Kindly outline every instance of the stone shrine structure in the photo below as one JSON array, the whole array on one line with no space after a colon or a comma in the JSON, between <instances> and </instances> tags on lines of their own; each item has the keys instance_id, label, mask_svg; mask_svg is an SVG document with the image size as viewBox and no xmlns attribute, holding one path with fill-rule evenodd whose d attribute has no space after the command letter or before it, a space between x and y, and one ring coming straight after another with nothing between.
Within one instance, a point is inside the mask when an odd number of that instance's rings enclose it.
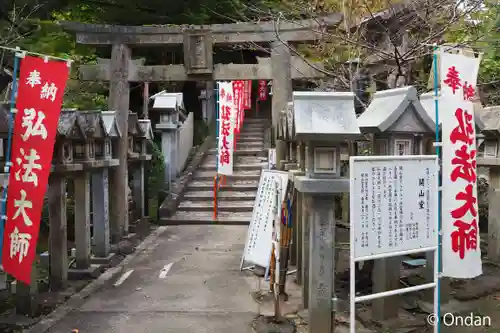
<instances>
[{"instance_id":1,"label":"stone shrine structure","mask_svg":"<svg viewBox=\"0 0 500 333\"><path fill-rule=\"evenodd\" d=\"M298 192L304 195L309 214L306 218L308 222L300 221L298 223L309 229L309 244L308 263L302 266L309 270L308 283L308 292L309 330L313 332L333 332L335 323L332 319L332 314L335 306L331 296L335 294L334 282L336 257L335 250L335 234L336 220L334 204L335 196L349 192L349 179L341 177L340 156L342 146L348 140L360 139L361 135L356 119L353 93L331 92L294 92L294 123L296 140L306 144L305 165L305 176L294 175L293 183Z\"/></svg>"},{"instance_id":2,"label":"stone shrine structure","mask_svg":"<svg viewBox=\"0 0 500 333\"><path fill-rule=\"evenodd\" d=\"M424 155L426 143L434 139L435 127L434 122L419 101L416 88L410 86L401 88L391 89L375 93L365 112L358 117L358 124L362 133L369 133L373 135L373 145L372 154L377 155ZM373 267L372 279L373 283L373 294L399 288L401 260L400 256L374 260L373 266L365 264L368 270ZM391 318L397 318L399 306L398 296L392 296L372 300L372 307L373 319L381 322Z\"/></svg>"}]
</instances>

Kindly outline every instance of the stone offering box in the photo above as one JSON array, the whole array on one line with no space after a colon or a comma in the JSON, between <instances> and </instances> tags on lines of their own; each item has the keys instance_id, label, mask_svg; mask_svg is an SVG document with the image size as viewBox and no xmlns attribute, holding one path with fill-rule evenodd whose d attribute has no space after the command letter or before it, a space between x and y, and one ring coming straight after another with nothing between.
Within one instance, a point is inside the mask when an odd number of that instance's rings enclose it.
<instances>
[{"instance_id":1,"label":"stone offering box","mask_svg":"<svg viewBox=\"0 0 500 333\"><path fill-rule=\"evenodd\" d=\"M434 122L419 100L416 89L411 86L406 87L381 91L374 94L371 102L363 114L358 117L358 124L362 132L373 135L373 151L374 155L410 155L423 154L428 141L434 139L435 127Z\"/></svg>"}]
</instances>

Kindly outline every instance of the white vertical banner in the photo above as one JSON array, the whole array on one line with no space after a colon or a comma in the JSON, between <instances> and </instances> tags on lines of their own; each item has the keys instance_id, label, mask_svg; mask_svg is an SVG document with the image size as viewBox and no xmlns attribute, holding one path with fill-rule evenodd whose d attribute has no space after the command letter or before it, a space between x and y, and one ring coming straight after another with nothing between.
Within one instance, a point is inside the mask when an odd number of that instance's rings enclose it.
<instances>
[{"instance_id":1,"label":"white vertical banner","mask_svg":"<svg viewBox=\"0 0 500 333\"><path fill-rule=\"evenodd\" d=\"M236 109L234 104L233 87L232 82L219 82L218 84L219 118L218 145L218 166L217 173L223 175L233 175L234 145L234 132L236 116Z\"/></svg>"},{"instance_id":2,"label":"white vertical banner","mask_svg":"<svg viewBox=\"0 0 500 333\"><path fill-rule=\"evenodd\" d=\"M440 54L440 76L441 96L439 102L439 115L442 120L442 199L442 254L443 276L455 278L474 278L482 273L477 192L476 143L476 130L474 118L473 100L476 95L475 91L480 59L457 54L449 54L441 47Z\"/></svg>"}]
</instances>

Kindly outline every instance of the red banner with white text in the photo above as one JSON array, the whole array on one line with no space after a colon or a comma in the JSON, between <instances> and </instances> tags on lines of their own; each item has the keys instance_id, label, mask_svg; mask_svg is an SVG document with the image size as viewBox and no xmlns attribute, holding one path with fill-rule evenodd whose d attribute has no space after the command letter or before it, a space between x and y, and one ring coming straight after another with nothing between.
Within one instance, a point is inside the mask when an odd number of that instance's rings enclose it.
<instances>
[{"instance_id":1,"label":"red banner with white text","mask_svg":"<svg viewBox=\"0 0 500 333\"><path fill-rule=\"evenodd\" d=\"M244 81L240 80L236 80L238 81L232 81L233 87L234 105L236 109L237 116L236 117L236 122L235 133L239 133L242 125L243 115L244 115L243 104L243 91Z\"/></svg>"},{"instance_id":2,"label":"red banner with white text","mask_svg":"<svg viewBox=\"0 0 500 333\"><path fill-rule=\"evenodd\" d=\"M263 101L267 100L267 81L265 80L259 80L258 85L258 101Z\"/></svg>"},{"instance_id":3,"label":"red banner with white text","mask_svg":"<svg viewBox=\"0 0 500 333\"><path fill-rule=\"evenodd\" d=\"M244 81L244 86L243 93L244 99L243 108L246 110L250 110L252 106L251 99L252 82L251 80L248 80Z\"/></svg>"},{"instance_id":4,"label":"red banner with white text","mask_svg":"<svg viewBox=\"0 0 500 333\"><path fill-rule=\"evenodd\" d=\"M18 85L15 120L12 141L12 152L6 211L6 220L2 256L2 262L4 270L18 280L30 284L32 264L36 254L36 247L44 198L46 192L51 165L57 127L65 88L69 73L67 62L55 61L45 61L41 58L25 56L21 61Z\"/></svg>"}]
</instances>

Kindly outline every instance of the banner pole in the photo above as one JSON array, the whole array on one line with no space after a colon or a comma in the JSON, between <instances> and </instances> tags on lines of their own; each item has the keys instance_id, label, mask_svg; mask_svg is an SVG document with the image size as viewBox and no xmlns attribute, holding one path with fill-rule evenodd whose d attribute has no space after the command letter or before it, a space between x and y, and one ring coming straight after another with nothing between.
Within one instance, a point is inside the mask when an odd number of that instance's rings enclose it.
<instances>
[{"instance_id":1,"label":"banner pole","mask_svg":"<svg viewBox=\"0 0 500 333\"><path fill-rule=\"evenodd\" d=\"M18 53L14 53L14 66L12 76L12 86L9 107L9 123L8 128L7 149L5 157L5 165L4 169L5 175L3 186L0 217L1 217L0 224L0 265L2 262L3 243L4 235L5 223L7 222L6 209L9 175L10 177L10 167L13 163L10 161L11 149L11 145L13 132L15 112L15 108L17 91L17 75L19 68L20 57Z\"/></svg>"},{"instance_id":2,"label":"banner pole","mask_svg":"<svg viewBox=\"0 0 500 333\"><path fill-rule=\"evenodd\" d=\"M434 93L435 115L435 144L436 154L439 162L438 183L438 239L437 254L438 262L433 264L438 266L438 274L436 284L435 301L435 314L436 320L434 330L435 333L440 333L441 331L440 327L441 307L440 305L441 301L441 283L442 261L442 205L441 201L442 197L442 190L441 161L440 157L441 153L439 133L440 133L439 109L438 94L439 96L438 71L438 47L435 43L433 56L434 64L433 68L434 80Z\"/></svg>"},{"instance_id":3,"label":"banner pole","mask_svg":"<svg viewBox=\"0 0 500 333\"><path fill-rule=\"evenodd\" d=\"M216 161L215 166L216 164L216 170L214 190L214 221L217 217L217 214L218 210L217 206L218 204L217 199L217 195L219 184L218 166L219 158L219 124L220 120L219 115L220 111L219 104L220 104L219 97L219 82L216 82L216 86L215 93L216 101L215 106L216 110L215 118L216 116L216 156L215 154Z\"/></svg>"}]
</instances>

